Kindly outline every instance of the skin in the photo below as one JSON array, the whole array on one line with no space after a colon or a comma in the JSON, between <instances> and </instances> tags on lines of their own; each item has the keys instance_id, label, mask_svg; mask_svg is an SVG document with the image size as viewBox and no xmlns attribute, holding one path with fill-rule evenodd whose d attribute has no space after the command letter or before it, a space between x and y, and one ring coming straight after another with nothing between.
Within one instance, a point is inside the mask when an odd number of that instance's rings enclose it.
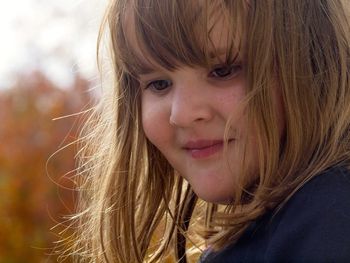
<instances>
[{"instance_id":1,"label":"skin","mask_svg":"<svg viewBox=\"0 0 350 263\"><path fill-rule=\"evenodd\" d=\"M215 51L219 51L219 56L212 61L214 66L209 69L198 67L191 67L184 65L172 72L166 70L154 64L152 72L139 76L141 92L142 116L142 125L146 136L162 153L176 171L188 181L197 195L206 201L225 204L231 201L236 189L253 180L258 170L258 162L256 136L253 129L249 129L244 111L243 101L246 93L246 86L245 65L242 56L244 49L240 50L238 58L230 65L223 64L227 50L228 36L224 21L218 21L214 26L211 37ZM238 178L243 172L242 162L245 148L246 182L239 182ZM281 101L276 93L276 101L277 107L281 108ZM129 34L130 43L135 43L133 34ZM226 147L224 137L226 128L227 136ZM152 61L147 56L146 61ZM278 118L283 122L283 116Z\"/></svg>"},{"instance_id":2,"label":"skin","mask_svg":"<svg viewBox=\"0 0 350 263\"><path fill-rule=\"evenodd\" d=\"M223 80L208 76L205 69L184 67L174 72L156 73L154 75L142 76L142 79L169 79L172 83L170 87L160 94L151 87L144 90L142 94L142 120L143 128L147 138L159 149L170 163L191 185L196 194L202 199L213 202L225 202L231 198L235 187L235 179L240 172L241 154L240 143L243 143L246 126L242 117L242 110L239 105L244 96L244 72L239 72L229 80ZM226 124L232 116L234 121L228 135L230 141L227 146L228 163L223 154L223 148L210 150L202 147L213 141L223 140ZM195 150L205 152L198 157ZM203 139L205 142L201 146ZM250 157L255 160L255 156Z\"/></svg>"}]
</instances>

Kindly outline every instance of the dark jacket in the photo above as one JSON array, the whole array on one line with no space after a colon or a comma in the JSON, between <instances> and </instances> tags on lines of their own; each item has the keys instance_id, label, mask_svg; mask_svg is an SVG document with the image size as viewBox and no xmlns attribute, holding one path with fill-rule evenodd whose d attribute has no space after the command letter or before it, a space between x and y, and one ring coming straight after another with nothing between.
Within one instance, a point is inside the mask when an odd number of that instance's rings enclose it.
<instances>
[{"instance_id":1,"label":"dark jacket","mask_svg":"<svg viewBox=\"0 0 350 263\"><path fill-rule=\"evenodd\" d=\"M350 172L344 168L337 167L329 170L315 177L298 190L280 211L272 218L273 213L267 214L252 224L235 245L230 245L218 253L206 253L206 257L202 257L201 262L209 263L230 262L299 262L350 262Z\"/></svg>"}]
</instances>

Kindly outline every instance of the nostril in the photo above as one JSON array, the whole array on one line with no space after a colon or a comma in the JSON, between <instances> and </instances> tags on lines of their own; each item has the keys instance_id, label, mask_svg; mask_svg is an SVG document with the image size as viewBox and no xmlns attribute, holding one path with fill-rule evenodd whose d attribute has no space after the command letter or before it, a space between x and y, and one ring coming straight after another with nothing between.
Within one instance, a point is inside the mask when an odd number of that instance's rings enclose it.
<instances>
[{"instance_id":1,"label":"nostril","mask_svg":"<svg viewBox=\"0 0 350 263\"><path fill-rule=\"evenodd\" d=\"M172 126L176 126L176 124L172 119L171 117L169 120L169 124Z\"/></svg>"},{"instance_id":2,"label":"nostril","mask_svg":"<svg viewBox=\"0 0 350 263\"><path fill-rule=\"evenodd\" d=\"M215 112L212 108L210 99L206 97L199 98L193 94L185 93L187 94L179 94L179 90L177 94L176 92L171 99L170 112L169 121L170 125L180 127L191 127L195 124L200 122L204 122L208 121L213 118Z\"/></svg>"}]
</instances>

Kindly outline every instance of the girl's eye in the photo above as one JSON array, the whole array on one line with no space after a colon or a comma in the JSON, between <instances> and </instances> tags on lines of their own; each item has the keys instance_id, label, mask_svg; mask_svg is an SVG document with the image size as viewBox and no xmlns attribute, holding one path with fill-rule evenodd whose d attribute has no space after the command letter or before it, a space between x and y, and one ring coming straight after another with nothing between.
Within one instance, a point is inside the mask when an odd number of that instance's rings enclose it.
<instances>
[{"instance_id":1,"label":"girl's eye","mask_svg":"<svg viewBox=\"0 0 350 263\"><path fill-rule=\"evenodd\" d=\"M209 73L209 77L223 79L223 80L227 80L232 78L234 77L241 71L242 67L241 65L237 64L235 65L227 65L216 67Z\"/></svg>"},{"instance_id":2,"label":"girl's eye","mask_svg":"<svg viewBox=\"0 0 350 263\"><path fill-rule=\"evenodd\" d=\"M169 80L154 80L156 81L152 81L146 85L146 89L151 89L157 92L163 91L168 88L168 87L172 85L172 82Z\"/></svg>"}]
</instances>

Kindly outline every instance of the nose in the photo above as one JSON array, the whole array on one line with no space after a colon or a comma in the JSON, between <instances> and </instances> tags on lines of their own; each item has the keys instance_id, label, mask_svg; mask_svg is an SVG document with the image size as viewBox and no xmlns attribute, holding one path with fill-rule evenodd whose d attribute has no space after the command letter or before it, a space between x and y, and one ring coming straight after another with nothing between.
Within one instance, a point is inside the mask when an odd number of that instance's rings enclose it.
<instances>
[{"instance_id":1,"label":"nose","mask_svg":"<svg viewBox=\"0 0 350 263\"><path fill-rule=\"evenodd\" d=\"M176 85L175 86L174 92L172 97L171 106L170 120L169 121L171 125L179 127L190 127L198 123L206 122L210 121L213 117L213 110L211 104L212 99L207 92L206 88L198 82L188 82L184 81L184 83Z\"/></svg>"}]
</instances>

